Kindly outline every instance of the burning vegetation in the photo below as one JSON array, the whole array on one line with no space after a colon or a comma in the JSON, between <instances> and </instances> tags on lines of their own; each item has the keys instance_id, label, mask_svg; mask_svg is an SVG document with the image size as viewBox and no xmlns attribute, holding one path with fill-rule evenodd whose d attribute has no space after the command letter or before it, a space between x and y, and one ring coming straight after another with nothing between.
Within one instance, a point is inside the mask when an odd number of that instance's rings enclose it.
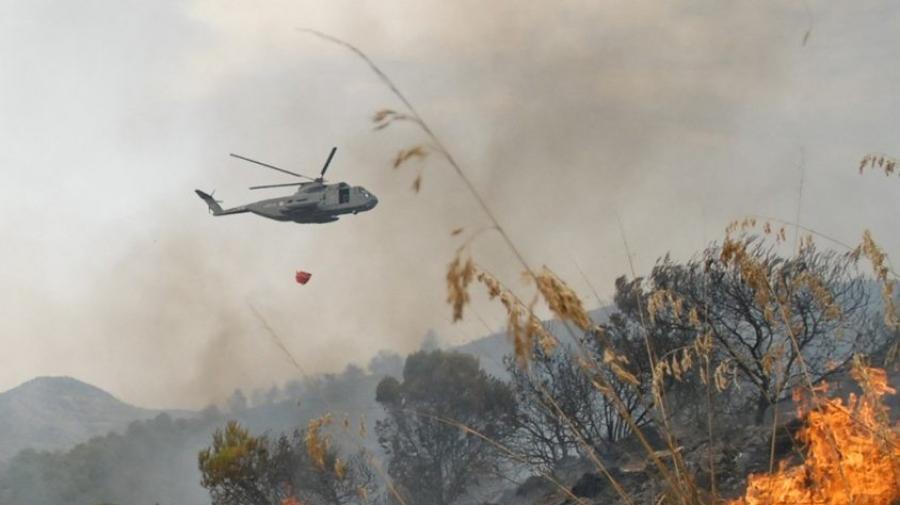
<instances>
[{"instance_id":1,"label":"burning vegetation","mask_svg":"<svg viewBox=\"0 0 900 505\"><path fill-rule=\"evenodd\" d=\"M797 403L807 409L805 426L799 431L798 438L806 447L803 462L792 466L782 463L776 473L750 476L746 497L730 502L730 505L772 505L805 504L839 505L848 504L871 505L890 505L900 500L900 444L896 428L891 428L887 412L881 401L881 396L897 392L888 385L884 370L857 365L853 370L854 377L859 383L864 392L860 397L851 394L846 405L839 399L818 400L814 396L803 401L803 389L795 393Z\"/></svg>"}]
</instances>

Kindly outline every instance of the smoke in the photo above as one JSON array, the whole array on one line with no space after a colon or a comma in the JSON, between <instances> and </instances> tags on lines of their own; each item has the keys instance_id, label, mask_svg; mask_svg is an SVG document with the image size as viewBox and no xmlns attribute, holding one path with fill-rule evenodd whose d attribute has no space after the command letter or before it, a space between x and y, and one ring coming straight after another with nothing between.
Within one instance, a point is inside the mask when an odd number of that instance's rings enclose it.
<instances>
[{"instance_id":1,"label":"smoke","mask_svg":"<svg viewBox=\"0 0 900 505\"><path fill-rule=\"evenodd\" d=\"M900 209L889 187L853 172L861 154L892 149L890 131L899 106L891 91L900 71L883 66L899 37L888 27L898 8L876 2L877 9L813 4L813 28L806 45L800 44L810 23L803 5L633 2L563 3L478 2L273 2L124 3L98 0L76 8L52 2L7 2L1 9L0 129L11 147L1 155L3 186L17 189L0 204L7 219L0 227L12 249L3 251L3 334L16 363L0 372L0 384L11 386L36 374L71 374L145 406L197 406L223 399L234 387L254 388L294 378L299 374L250 312L248 302L260 310L302 366L312 373L365 362L380 349L413 350L430 328L453 344L485 334L478 318L453 327L443 298L444 267L461 239L448 233L460 225L470 232L488 223L451 169L435 157L391 171L395 151L425 141L411 124L372 133L369 117L376 109L401 106L358 59L340 48L299 32L298 27L313 27L356 43L391 75L460 162L532 265L546 263L591 297L573 258L603 296L629 267L615 217L621 217L639 271L668 250L683 258L718 236L729 220L751 213L796 216L800 151L807 153L802 222L853 242L864 225L886 240L888 250L900 250L885 218ZM364 186L380 197L377 209L327 225L288 225L248 215L212 218L191 190L213 188L228 207L269 195L245 190L252 184L291 182L285 176L226 157L232 151L305 173L316 173L332 145L339 147L328 177ZM518 288L519 269L496 235L488 232L473 245L475 259ZM477 315L493 328L503 321L498 313L482 306ZM292 281L297 268L313 272L312 282L302 288ZM408 187L421 169L424 189L417 196Z\"/></svg>"}]
</instances>

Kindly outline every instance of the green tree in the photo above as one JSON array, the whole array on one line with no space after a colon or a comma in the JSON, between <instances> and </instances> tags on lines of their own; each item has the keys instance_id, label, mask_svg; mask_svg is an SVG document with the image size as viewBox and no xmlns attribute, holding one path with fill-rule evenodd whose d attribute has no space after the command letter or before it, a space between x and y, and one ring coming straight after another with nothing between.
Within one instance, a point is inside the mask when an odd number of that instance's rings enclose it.
<instances>
[{"instance_id":1,"label":"green tree","mask_svg":"<svg viewBox=\"0 0 900 505\"><path fill-rule=\"evenodd\" d=\"M363 452L342 459L336 451L326 446L320 460L316 460L307 451L305 430L296 430L290 435L281 435L276 441L264 436L253 436L236 422L230 421L224 429L215 431L212 445L199 453L199 464L202 476L202 485L210 491L214 505L278 505L287 498L293 497L308 505L346 505L374 493L376 489L376 480L367 463Z\"/></svg>"},{"instance_id":2,"label":"green tree","mask_svg":"<svg viewBox=\"0 0 900 505\"><path fill-rule=\"evenodd\" d=\"M201 484L210 491L214 505L274 505L290 495L290 460L280 451L274 453L270 452L269 442L265 436L255 437L235 421L229 421L224 430L216 430L213 436L212 446L201 451L198 458L202 479Z\"/></svg>"},{"instance_id":3,"label":"green tree","mask_svg":"<svg viewBox=\"0 0 900 505\"><path fill-rule=\"evenodd\" d=\"M475 431L487 438L502 443L512 435L516 411L514 397L507 385L482 371L476 358L466 354L438 351L410 354L405 363L402 382L392 377L385 377L377 387L376 400L384 407L387 417L375 425L379 441L389 457L388 472L409 503L447 505L463 494L467 488L498 469L501 459L495 447L469 430Z\"/></svg>"}]
</instances>

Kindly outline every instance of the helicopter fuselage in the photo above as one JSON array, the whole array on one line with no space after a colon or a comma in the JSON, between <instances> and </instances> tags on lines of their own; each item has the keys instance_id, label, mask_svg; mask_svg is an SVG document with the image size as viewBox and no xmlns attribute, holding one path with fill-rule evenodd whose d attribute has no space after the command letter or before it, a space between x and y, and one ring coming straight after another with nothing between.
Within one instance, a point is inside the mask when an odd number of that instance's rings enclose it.
<instances>
[{"instance_id":1,"label":"helicopter fuselage","mask_svg":"<svg viewBox=\"0 0 900 505\"><path fill-rule=\"evenodd\" d=\"M251 213L274 220L301 223L324 223L336 221L340 215L363 212L373 209L378 203L377 197L360 186L351 186L345 183L327 184L320 182L311 182L302 184L294 194L282 197L267 199L228 209L222 209L211 196L198 190L198 195L207 202L213 214L217 216L244 213Z\"/></svg>"},{"instance_id":2,"label":"helicopter fuselage","mask_svg":"<svg viewBox=\"0 0 900 505\"><path fill-rule=\"evenodd\" d=\"M299 223L322 223L336 221L340 215L369 211L378 204L378 198L360 186L352 187L345 183L327 184L313 182L301 186L293 195L254 202L245 206L249 212L271 219L281 221L291 221Z\"/></svg>"}]
</instances>

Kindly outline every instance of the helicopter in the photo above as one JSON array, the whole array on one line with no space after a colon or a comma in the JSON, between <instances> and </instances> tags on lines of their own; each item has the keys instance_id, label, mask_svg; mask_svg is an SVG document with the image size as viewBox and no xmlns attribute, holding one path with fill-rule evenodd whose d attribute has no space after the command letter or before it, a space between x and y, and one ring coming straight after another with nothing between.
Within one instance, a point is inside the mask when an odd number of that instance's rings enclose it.
<instances>
[{"instance_id":1,"label":"helicopter","mask_svg":"<svg viewBox=\"0 0 900 505\"><path fill-rule=\"evenodd\" d=\"M296 186L300 186L293 195L262 200L233 208L223 209L213 195L196 189L196 194L208 205L210 213L216 216L238 214L247 212L278 221L301 223L325 223L337 221L342 214L355 214L373 209L378 203L377 197L361 186L351 186L345 182L327 183L324 177L338 147L333 147L318 177L313 178L233 153L230 156L300 178L310 180L304 182L255 186L248 188L252 190Z\"/></svg>"}]
</instances>

